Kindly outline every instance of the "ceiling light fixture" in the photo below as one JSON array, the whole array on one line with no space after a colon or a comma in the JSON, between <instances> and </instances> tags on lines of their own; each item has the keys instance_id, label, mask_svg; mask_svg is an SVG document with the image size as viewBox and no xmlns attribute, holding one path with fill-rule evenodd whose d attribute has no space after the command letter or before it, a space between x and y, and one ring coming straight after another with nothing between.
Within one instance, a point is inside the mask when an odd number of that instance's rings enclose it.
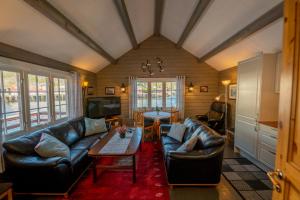
<instances>
[{"instance_id":1,"label":"ceiling light fixture","mask_svg":"<svg viewBox=\"0 0 300 200\"><path fill-rule=\"evenodd\" d=\"M150 59L147 59L145 64L144 61L141 65L141 68L144 73L148 73L149 76L153 76L155 74L151 66L152 65L149 60ZM163 63L162 59L158 57L155 57L155 59L158 69L159 67L159 72L164 72L165 69Z\"/></svg>"}]
</instances>

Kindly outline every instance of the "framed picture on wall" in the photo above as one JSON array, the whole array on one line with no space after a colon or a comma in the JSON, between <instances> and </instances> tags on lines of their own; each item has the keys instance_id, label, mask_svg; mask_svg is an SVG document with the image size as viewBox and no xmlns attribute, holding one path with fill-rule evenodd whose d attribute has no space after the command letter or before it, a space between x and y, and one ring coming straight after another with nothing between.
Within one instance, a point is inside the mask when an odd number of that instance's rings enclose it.
<instances>
[{"instance_id":1,"label":"framed picture on wall","mask_svg":"<svg viewBox=\"0 0 300 200\"><path fill-rule=\"evenodd\" d=\"M229 84L228 88L229 87L228 93L230 93L228 95L229 99L234 100L236 100L237 94L237 85L235 84Z\"/></svg>"},{"instance_id":2,"label":"framed picture on wall","mask_svg":"<svg viewBox=\"0 0 300 200\"><path fill-rule=\"evenodd\" d=\"M208 86L200 86L200 92L208 92Z\"/></svg>"},{"instance_id":3,"label":"framed picture on wall","mask_svg":"<svg viewBox=\"0 0 300 200\"><path fill-rule=\"evenodd\" d=\"M115 87L105 87L105 95L115 95Z\"/></svg>"}]
</instances>

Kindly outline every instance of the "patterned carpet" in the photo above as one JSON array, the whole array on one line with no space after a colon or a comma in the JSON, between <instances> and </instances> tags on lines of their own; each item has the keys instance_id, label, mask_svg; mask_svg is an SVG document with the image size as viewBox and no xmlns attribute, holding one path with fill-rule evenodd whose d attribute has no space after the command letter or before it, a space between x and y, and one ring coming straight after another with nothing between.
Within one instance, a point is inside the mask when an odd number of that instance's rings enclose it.
<instances>
[{"instance_id":1,"label":"patterned carpet","mask_svg":"<svg viewBox=\"0 0 300 200\"><path fill-rule=\"evenodd\" d=\"M229 159L224 159L223 164L223 174L225 177L239 194L246 200L272 200L272 183L268 178L267 174L251 162L245 158L231 158Z\"/></svg>"}]
</instances>

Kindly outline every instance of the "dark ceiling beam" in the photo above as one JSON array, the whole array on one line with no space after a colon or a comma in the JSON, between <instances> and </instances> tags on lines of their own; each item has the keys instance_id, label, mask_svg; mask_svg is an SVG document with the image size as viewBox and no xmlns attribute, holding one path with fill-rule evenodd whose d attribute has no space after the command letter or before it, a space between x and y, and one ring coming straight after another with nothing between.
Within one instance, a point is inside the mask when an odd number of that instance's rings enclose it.
<instances>
[{"instance_id":1,"label":"dark ceiling beam","mask_svg":"<svg viewBox=\"0 0 300 200\"><path fill-rule=\"evenodd\" d=\"M134 49L136 49L138 48L138 44L134 33L133 29L128 13L124 0L114 0L116 6L119 14L123 23L124 26L130 39L132 45Z\"/></svg>"},{"instance_id":2,"label":"dark ceiling beam","mask_svg":"<svg viewBox=\"0 0 300 200\"><path fill-rule=\"evenodd\" d=\"M0 42L0 56L1 56L30 63L47 67L59 70L68 71L76 71L81 73L82 74L95 76L95 73L85 70L76 67L56 60L37 54L29 51Z\"/></svg>"},{"instance_id":3,"label":"dark ceiling beam","mask_svg":"<svg viewBox=\"0 0 300 200\"><path fill-rule=\"evenodd\" d=\"M199 62L203 62L217 54L227 48L239 42L254 33L268 25L280 18L283 17L283 2L275 6L264 14L255 20L233 35L228 39L203 56L199 58Z\"/></svg>"},{"instance_id":4,"label":"dark ceiling beam","mask_svg":"<svg viewBox=\"0 0 300 200\"><path fill-rule=\"evenodd\" d=\"M23 0L44 15L68 32L88 46L110 62L112 63L116 63L116 60L93 40L79 28L59 11L49 3L45 0Z\"/></svg>"},{"instance_id":5,"label":"dark ceiling beam","mask_svg":"<svg viewBox=\"0 0 300 200\"><path fill-rule=\"evenodd\" d=\"M155 13L154 30L154 34L155 36L159 36L160 34L162 19L163 10L164 4L164 0L155 0Z\"/></svg>"},{"instance_id":6,"label":"dark ceiling beam","mask_svg":"<svg viewBox=\"0 0 300 200\"><path fill-rule=\"evenodd\" d=\"M199 1L192 15L189 20L176 45L177 48L181 48L186 39L187 38L194 27L195 25L199 20L207 8L208 6L212 1L213 0L199 0Z\"/></svg>"}]
</instances>

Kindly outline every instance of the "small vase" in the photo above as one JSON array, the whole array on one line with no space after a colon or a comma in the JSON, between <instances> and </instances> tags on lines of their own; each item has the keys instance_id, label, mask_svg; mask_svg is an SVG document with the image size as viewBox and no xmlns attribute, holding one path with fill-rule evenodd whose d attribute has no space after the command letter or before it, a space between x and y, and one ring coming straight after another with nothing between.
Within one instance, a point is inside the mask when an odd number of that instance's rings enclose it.
<instances>
[{"instance_id":1,"label":"small vase","mask_svg":"<svg viewBox=\"0 0 300 200\"><path fill-rule=\"evenodd\" d=\"M126 134L127 133L119 133L120 138L123 138L121 139L125 138Z\"/></svg>"}]
</instances>

